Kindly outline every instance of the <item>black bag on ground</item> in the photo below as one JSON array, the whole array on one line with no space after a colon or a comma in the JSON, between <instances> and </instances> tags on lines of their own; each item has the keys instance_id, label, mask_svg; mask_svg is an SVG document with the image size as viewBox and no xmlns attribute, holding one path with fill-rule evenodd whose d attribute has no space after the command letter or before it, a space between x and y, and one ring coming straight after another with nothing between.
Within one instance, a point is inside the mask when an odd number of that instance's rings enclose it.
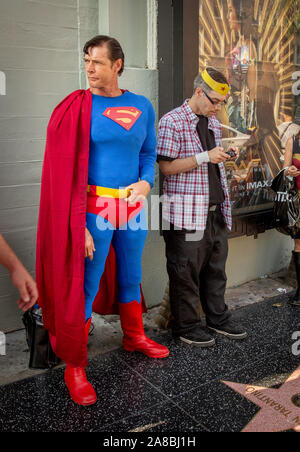
<instances>
[{"instance_id":1,"label":"black bag on ground","mask_svg":"<svg viewBox=\"0 0 300 452\"><path fill-rule=\"evenodd\" d=\"M29 364L29 368L34 369L49 369L59 364L61 360L53 352L50 341L48 331L44 328L41 309L33 307L24 314L22 319L25 326L26 334L26 338L30 353Z\"/></svg>"},{"instance_id":2,"label":"black bag on ground","mask_svg":"<svg viewBox=\"0 0 300 452\"><path fill-rule=\"evenodd\" d=\"M282 169L273 180L270 188L276 193L273 210L273 224L276 229L283 234L289 235L294 238L299 231L300 227L300 202L297 188L295 183L295 179L285 175Z\"/></svg>"}]
</instances>

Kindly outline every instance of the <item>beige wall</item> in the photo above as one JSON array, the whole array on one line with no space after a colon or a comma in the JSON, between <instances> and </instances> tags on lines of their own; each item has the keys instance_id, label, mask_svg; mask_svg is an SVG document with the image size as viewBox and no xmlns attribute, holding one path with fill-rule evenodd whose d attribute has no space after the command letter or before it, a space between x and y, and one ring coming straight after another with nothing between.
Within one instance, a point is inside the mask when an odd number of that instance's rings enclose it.
<instances>
[{"instance_id":1,"label":"beige wall","mask_svg":"<svg viewBox=\"0 0 300 452\"><path fill-rule=\"evenodd\" d=\"M107 34L114 37L120 41L124 52L127 67L132 67L145 68L147 65L147 0L99 0L99 33L103 34Z\"/></svg>"},{"instance_id":2,"label":"beige wall","mask_svg":"<svg viewBox=\"0 0 300 452\"><path fill-rule=\"evenodd\" d=\"M289 266L293 244L292 239L274 230L271 230L259 235L257 239L245 236L238 238L231 239L229 242L229 254L226 269L228 280L228 287L238 285L258 278L262 276L277 272Z\"/></svg>"},{"instance_id":3,"label":"beige wall","mask_svg":"<svg viewBox=\"0 0 300 452\"><path fill-rule=\"evenodd\" d=\"M0 0L0 71L6 75L6 96L0 89L0 230L33 275L35 266L35 241L40 189L40 181L45 141L46 127L53 108L69 93L83 86L82 57L81 50L85 41L98 32L98 0ZM0 330L8 330L21 326L21 315L16 306L18 294L11 284L7 272L4 268L0 268Z\"/></svg>"}]
</instances>

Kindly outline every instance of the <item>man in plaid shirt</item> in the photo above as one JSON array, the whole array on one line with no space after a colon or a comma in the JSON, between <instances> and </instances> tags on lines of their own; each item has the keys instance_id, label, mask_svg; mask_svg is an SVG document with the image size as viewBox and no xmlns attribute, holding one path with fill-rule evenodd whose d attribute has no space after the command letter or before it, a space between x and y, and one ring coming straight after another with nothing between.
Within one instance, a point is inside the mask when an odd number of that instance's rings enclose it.
<instances>
[{"instance_id":1,"label":"man in plaid shirt","mask_svg":"<svg viewBox=\"0 0 300 452\"><path fill-rule=\"evenodd\" d=\"M173 335L186 343L207 347L215 345L215 340L201 324L199 313L199 295L206 318L206 322L209 329L233 339L244 339L248 334L232 320L224 299L227 280L225 270L228 248L227 229L232 229L231 208L224 164L225 160L236 159L239 154L237 148L229 148L225 151L221 146L222 131L220 124L215 116L225 102L230 88L226 78L214 68L207 68L194 79L194 95L182 105L163 116L159 123L157 152L160 169L165 176L163 191L163 233L166 246L167 267L170 283L170 301L173 318Z\"/></svg>"}]
</instances>

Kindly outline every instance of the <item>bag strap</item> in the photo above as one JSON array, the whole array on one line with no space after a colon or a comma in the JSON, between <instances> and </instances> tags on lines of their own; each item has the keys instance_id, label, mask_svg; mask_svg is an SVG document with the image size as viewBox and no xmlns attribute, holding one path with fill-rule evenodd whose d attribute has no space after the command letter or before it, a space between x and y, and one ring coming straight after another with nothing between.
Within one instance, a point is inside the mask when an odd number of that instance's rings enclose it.
<instances>
[{"instance_id":1,"label":"bag strap","mask_svg":"<svg viewBox=\"0 0 300 452\"><path fill-rule=\"evenodd\" d=\"M289 128L293 123L294 122L290 122L282 133L281 132L280 139L282 140L285 134Z\"/></svg>"},{"instance_id":2,"label":"bag strap","mask_svg":"<svg viewBox=\"0 0 300 452\"><path fill-rule=\"evenodd\" d=\"M281 170L278 172L278 175L283 171L287 170L287 168L288 170L290 166L287 166L285 167Z\"/></svg>"},{"instance_id":3,"label":"bag strap","mask_svg":"<svg viewBox=\"0 0 300 452\"><path fill-rule=\"evenodd\" d=\"M297 153L296 152L296 141L294 136L293 138L293 154Z\"/></svg>"}]
</instances>

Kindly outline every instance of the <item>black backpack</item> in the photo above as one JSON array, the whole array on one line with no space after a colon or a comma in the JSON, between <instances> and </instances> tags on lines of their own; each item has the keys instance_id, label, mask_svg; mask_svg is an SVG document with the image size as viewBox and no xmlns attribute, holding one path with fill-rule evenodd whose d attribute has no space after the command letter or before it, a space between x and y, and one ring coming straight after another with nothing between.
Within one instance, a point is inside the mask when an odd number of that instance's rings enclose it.
<instances>
[{"instance_id":1,"label":"black backpack","mask_svg":"<svg viewBox=\"0 0 300 452\"><path fill-rule=\"evenodd\" d=\"M271 189L276 193L273 210L273 226L280 232L284 234L289 235L294 238L299 231L300 227L300 202L298 194L298 190L296 186L295 179L285 175L283 168L272 181Z\"/></svg>"}]
</instances>

